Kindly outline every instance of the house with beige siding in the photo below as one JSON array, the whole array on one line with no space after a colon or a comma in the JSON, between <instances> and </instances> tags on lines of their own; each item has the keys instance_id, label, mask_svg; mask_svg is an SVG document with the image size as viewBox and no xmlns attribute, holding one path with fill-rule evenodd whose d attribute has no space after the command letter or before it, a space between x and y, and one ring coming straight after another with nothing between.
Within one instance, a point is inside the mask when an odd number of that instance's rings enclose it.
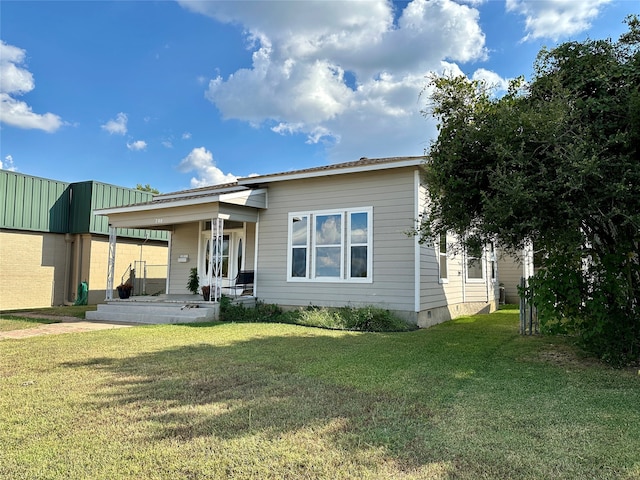
<instances>
[{"instance_id":1,"label":"house with beige siding","mask_svg":"<svg viewBox=\"0 0 640 480\"><path fill-rule=\"evenodd\" d=\"M420 244L417 237L410 234L421 218L427 197L421 174L424 157L366 159L321 167L242 178L231 184L219 185L155 196L151 201L125 206L100 209L93 213L108 216L110 228L158 228L169 232L169 267L165 297L186 300L189 272L195 267L202 284L213 286L214 295L210 301L215 303L220 293L241 294L234 287L234 280L240 271L253 271L254 279L251 295L261 301L291 308L311 306L378 306L389 310L420 326L427 326L465 314L493 311L498 303L498 264L495 249L489 244L479 258L471 257L464 252L454 254L455 238L449 237L433 244ZM111 241L119 242L114 234Z\"/></svg>"}]
</instances>

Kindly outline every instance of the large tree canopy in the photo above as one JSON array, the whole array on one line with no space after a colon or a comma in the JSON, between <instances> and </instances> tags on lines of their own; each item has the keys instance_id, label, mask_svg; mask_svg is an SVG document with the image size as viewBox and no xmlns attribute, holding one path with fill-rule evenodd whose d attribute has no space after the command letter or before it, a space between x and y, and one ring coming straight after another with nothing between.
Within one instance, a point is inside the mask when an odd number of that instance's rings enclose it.
<instances>
[{"instance_id":1,"label":"large tree canopy","mask_svg":"<svg viewBox=\"0 0 640 480\"><path fill-rule=\"evenodd\" d=\"M489 87L464 77L432 78L433 93L424 114L435 116L439 122L439 136L431 146L425 172L431 200L420 233L426 241L445 231L455 231L470 249L494 239L506 247L517 250L530 240L544 255L544 266L532 281L541 320L548 330L577 331L585 346L611 362L626 363L640 360L640 258L640 23L637 17L628 17L629 31L618 40L592 40L566 43L539 53L533 79L528 84L521 78L513 82L507 94L497 99Z\"/></svg>"}]
</instances>

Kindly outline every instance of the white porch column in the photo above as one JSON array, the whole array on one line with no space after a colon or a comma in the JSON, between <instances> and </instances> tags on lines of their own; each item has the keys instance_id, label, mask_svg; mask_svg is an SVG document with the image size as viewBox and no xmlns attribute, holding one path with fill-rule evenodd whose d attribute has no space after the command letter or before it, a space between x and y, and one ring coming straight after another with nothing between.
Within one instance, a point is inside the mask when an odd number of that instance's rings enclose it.
<instances>
[{"instance_id":1,"label":"white porch column","mask_svg":"<svg viewBox=\"0 0 640 480\"><path fill-rule=\"evenodd\" d=\"M523 272L522 274L525 279L526 284L528 285L529 279L531 277L534 275L534 253L533 244L531 240L527 240L524 247L523 252L523 259L522 263L523 267Z\"/></svg>"},{"instance_id":2,"label":"white porch column","mask_svg":"<svg viewBox=\"0 0 640 480\"><path fill-rule=\"evenodd\" d=\"M208 280L211 290L209 301L218 302L221 295L221 291L223 272L222 266L223 252L223 240L224 220L221 218L213 218L211 221L211 241L212 255L209 256Z\"/></svg>"},{"instance_id":3,"label":"white porch column","mask_svg":"<svg viewBox=\"0 0 640 480\"><path fill-rule=\"evenodd\" d=\"M110 225L109 228L109 242L108 261L107 278L106 295L105 300L109 301L113 299L113 290L115 269L116 251L116 228Z\"/></svg>"}]
</instances>

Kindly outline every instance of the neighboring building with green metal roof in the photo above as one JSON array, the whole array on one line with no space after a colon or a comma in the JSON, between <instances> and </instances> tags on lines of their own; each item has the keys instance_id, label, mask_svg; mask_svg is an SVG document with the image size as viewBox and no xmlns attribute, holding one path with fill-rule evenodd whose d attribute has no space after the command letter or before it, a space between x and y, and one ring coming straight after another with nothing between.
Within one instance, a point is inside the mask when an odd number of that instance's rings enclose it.
<instances>
[{"instance_id":1,"label":"neighboring building with green metal roof","mask_svg":"<svg viewBox=\"0 0 640 480\"><path fill-rule=\"evenodd\" d=\"M94 209L123 206L152 200L153 195L147 192L91 181L69 183L0 170L0 310L43 307L74 302L78 283L86 280L89 285L89 303L99 303L105 299L105 289L92 289L92 285L104 285L107 274L109 225L107 217L93 215ZM166 275L168 233L164 231L135 229L117 229L118 247L115 270L118 280L122 274L129 278L129 267L140 271L133 288L140 293L157 293L164 290ZM143 267L148 272L145 280L141 283Z\"/></svg>"}]
</instances>

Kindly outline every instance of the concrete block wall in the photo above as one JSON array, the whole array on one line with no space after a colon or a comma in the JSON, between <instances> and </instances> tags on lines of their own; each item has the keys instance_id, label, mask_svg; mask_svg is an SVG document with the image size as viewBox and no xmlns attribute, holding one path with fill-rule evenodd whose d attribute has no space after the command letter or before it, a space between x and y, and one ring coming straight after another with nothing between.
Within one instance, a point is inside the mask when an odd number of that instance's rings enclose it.
<instances>
[{"instance_id":1,"label":"concrete block wall","mask_svg":"<svg viewBox=\"0 0 640 480\"><path fill-rule=\"evenodd\" d=\"M65 234L59 234L19 231L0 230L0 310L47 307L64 303L66 251Z\"/></svg>"}]
</instances>

